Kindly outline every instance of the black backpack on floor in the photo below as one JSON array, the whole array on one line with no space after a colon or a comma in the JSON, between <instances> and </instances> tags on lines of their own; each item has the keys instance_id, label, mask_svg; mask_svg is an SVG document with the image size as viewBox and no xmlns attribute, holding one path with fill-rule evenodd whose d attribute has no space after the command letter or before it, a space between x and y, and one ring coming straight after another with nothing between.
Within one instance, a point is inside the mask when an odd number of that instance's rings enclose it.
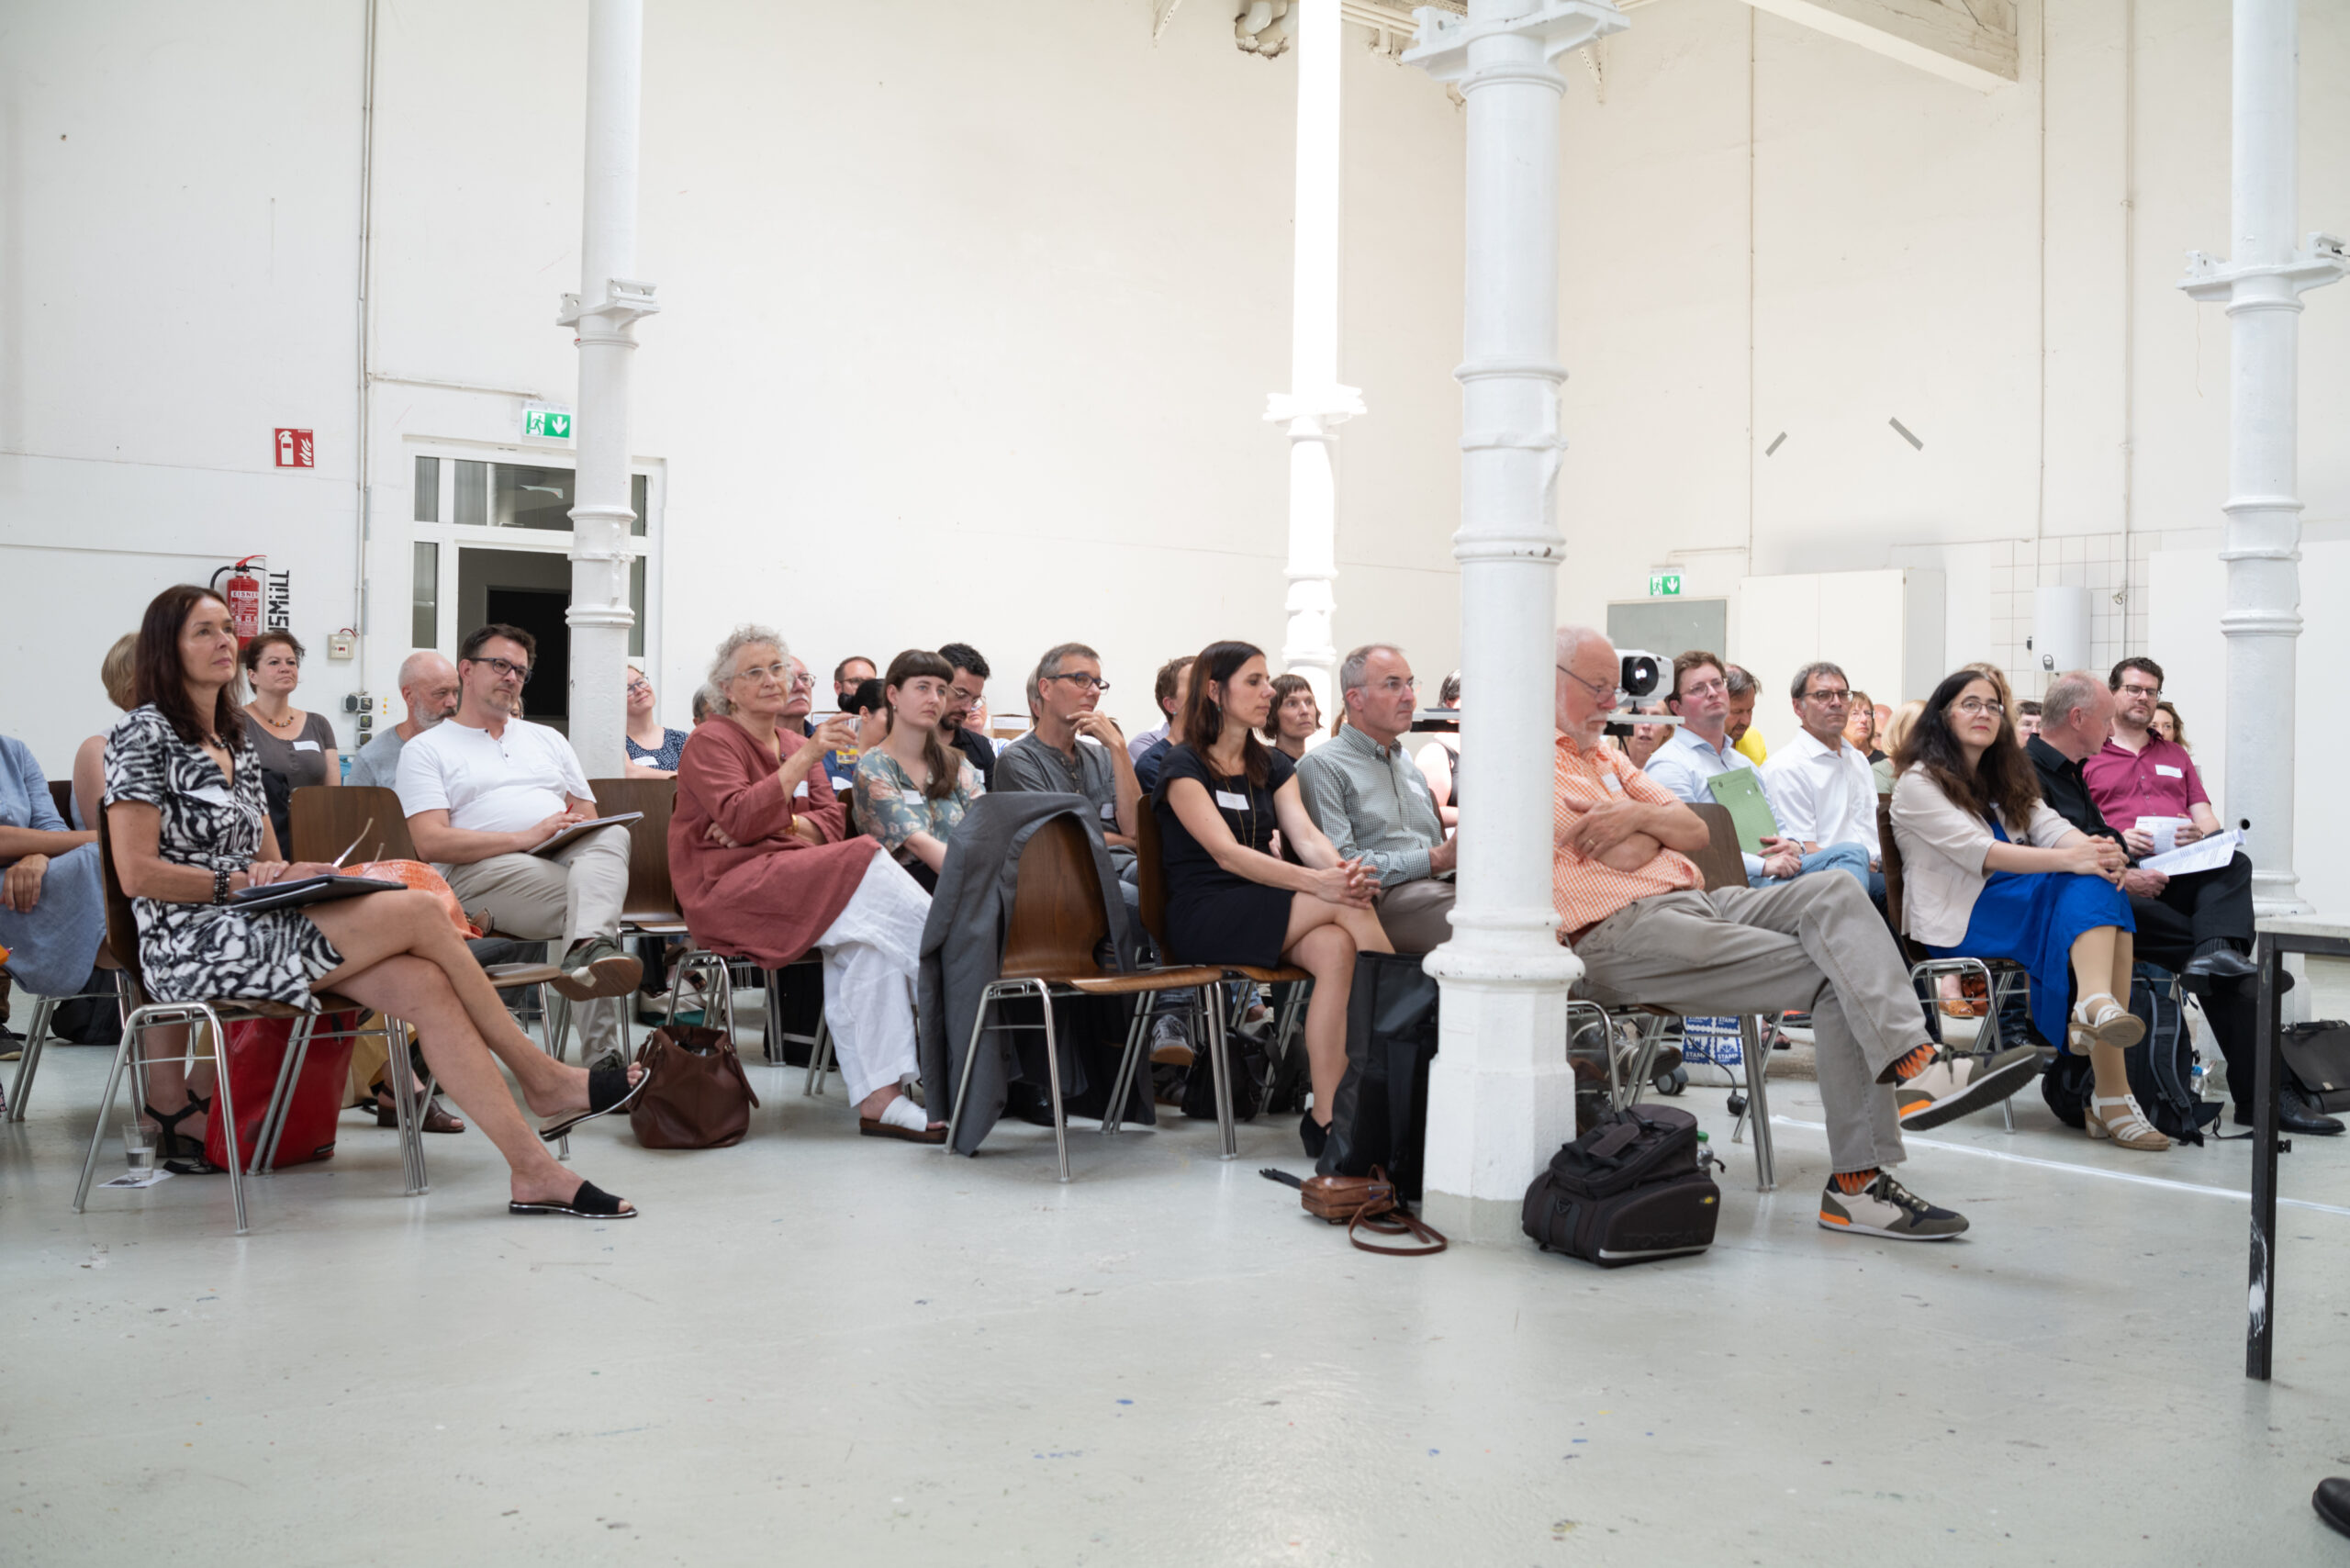
<instances>
[{"instance_id":1,"label":"black backpack on floor","mask_svg":"<svg viewBox=\"0 0 2350 1568\"><path fill-rule=\"evenodd\" d=\"M2205 1141L2202 1129L2221 1114L2222 1104L2199 1099L2194 1085L2195 1052L2169 972L2141 964L2132 975L2130 1010L2147 1025L2145 1038L2124 1053L2130 1088L2150 1124L2173 1140L2199 1146ZM2085 1126L2094 1078L2088 1058L2062 1051L2042 1076L2042 1097L2060 1121L2077 1129Z\"/></svg>"},{"instance_id":2,"label":"black backpack on floor","mask_svg":"<svg viewBox=\"0 0 2350 1568\"><path fill-rule=\"evenodd\" d=\"M1712 1244L1718 1218L1720 1193L1700 1159L1696 1117L1675 1107L1642 1105L1607 1114L1587 1132L1563 1146L1528 1188L1522 1204L1522 1228L1545 1251L1556 1250L1607 1267L1703 1251Z\"/></svg>"},{"instance_id":3,"label":"black backpack on floor","mask_svg":"<svg viewBox=\"0 0 2350 1568\"><path fill-rule=\"evenodd\" d=\"M1384 1170L1403 1200L1417 1203L1422 1193L1428 1070L1438 1047L1438 983L1425 972L1422 956L1363 953L1357 957L1348 1007L1346 1071L1333 1095L1328 1136L1316 1172L1325 1176L1366 1177L1376 1168ZM1304 1056L1302 1041L1292 1047Z\"/></svg>"}]
</instances>

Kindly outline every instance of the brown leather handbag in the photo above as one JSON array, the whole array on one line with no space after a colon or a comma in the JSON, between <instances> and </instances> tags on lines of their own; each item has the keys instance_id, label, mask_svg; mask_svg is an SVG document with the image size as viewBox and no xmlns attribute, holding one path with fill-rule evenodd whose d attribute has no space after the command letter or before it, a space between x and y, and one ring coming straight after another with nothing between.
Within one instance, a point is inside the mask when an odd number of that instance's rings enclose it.
<instances>
[{"instance_id":1,"label":"brown leather handbag","mask_svg":"<svg viewBox=\"0 0 2350 1568\"><path fill-rule=\"evenodd\" d=\"M700 1148L728 1147L740 1141L749 1130L750 1110L758 1104L731 1040L718 1029L702 1026L673 1025L655 1030L636 1055L651 1081L630 1108L631 1126L643 1147L657 1148Z\"/></svg>"},{"instance_id":2,"label":"brown leather handbag","mask_svg":"<svg viewBox=\"0 0 2350 1568\"><path fill-rule=\"evenodd\" d=\"M1300 1189L1302 1205L1307 1213L1333 1224L1347 1224L1349 1241L1360 1250L1398 1256L1427 1256L1447 1249L1448 1238L1416 1216L1398 1199L1394 1183L1375 1165L1368 1177L1315 1175L1302 1180L1270 1168L1260 1171L1261 1176ZM1379 1246L1362 1239L1359 1231L1413 1238L1422 1245L1411 1247Z\"/></svg>"}]
</instances>

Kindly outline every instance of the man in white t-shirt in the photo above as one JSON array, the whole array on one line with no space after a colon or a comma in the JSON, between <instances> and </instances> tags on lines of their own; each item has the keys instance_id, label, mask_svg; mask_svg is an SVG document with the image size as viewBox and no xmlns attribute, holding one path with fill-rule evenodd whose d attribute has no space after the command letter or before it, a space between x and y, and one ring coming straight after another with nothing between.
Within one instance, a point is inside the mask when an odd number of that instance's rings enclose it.
<instances>
[{"instance_id":1,"label":"man in white t-shirt","mask_svg":"<svg viewBox=\"0 0 2350 1568\"><path fill-rule=\"evenodd\" d=\"M409 741L400 754L397 786L417 850L442 873L469 913L487 911L495 931L527 941L561 941L556 960L566 975L554 986L572 1001L627 995L643 976L639 961L620 953L617 930L628 886L630 829L615 825L582 836L550 856L532 852L565 828L599 814L584 773L569 742L557 732L514 716L535 652L535 640L522 629L492 623L465 638L458 663L460 703L453 716ZM586 1061L593 1067L625 1055L619 1008L589 1009L581 1016Z\"/></svg>"},{"instance_id":2,"label":"man in white t-shirt","mask_svg":"<svg viewBox=\"0 0 2350 1568\"><path fill-rule=\"evenodd\" d=\"M1885 895L1877 818L1878 798L1869 763L1843 734L1852 696L1848 679L1838 666L1821 660L1803 666L1789 691L1795 712L1802 726L1795 740L1760 767L1760 777L1773 813L1786 838L1799 843L1807 856L1838 844L1854 846L1867 854L1869 869L1864 880L1872 899L1882 911Z\"/></svg>"}]
</instances>

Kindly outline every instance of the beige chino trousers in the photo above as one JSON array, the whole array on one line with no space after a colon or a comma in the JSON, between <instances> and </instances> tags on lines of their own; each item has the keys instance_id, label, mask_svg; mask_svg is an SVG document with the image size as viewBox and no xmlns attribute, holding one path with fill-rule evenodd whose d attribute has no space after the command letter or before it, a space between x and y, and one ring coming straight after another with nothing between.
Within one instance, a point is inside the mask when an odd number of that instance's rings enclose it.
<instances>
[{"instance_id":1,"label":"beige chino trousers","mask_svg":"<svg viewBox=\"0 0 2350 1568\"><path fill-rule=\"evenodd\" d=\"M550 942L549 961L559 963L571 946L596 935L616 942L629 880L630 828L615 826L599 830L551 857L521 853L501 855L471 864L438 866L469 917L487 912L497 933L521 940ZM577 1003L586 1061L625 1052L623 1013L628 998Z\"/></svg>"}]
</instances>

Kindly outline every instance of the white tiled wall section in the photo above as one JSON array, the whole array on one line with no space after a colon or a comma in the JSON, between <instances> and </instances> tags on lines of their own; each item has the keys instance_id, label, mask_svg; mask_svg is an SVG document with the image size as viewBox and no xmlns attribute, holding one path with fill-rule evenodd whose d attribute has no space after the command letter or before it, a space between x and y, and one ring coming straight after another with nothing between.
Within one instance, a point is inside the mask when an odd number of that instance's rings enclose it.
<instances>
[{"instance_id":1,"label":"white tiled wall section","mask_svg":"<svg viewBox=\"0 0 2350 1568\"><path fill-rule=\"evenodd\" d=\"M2159 532L2137 532L2128 537L2125 563L2123 536L2118 532L2053 537L2009 543L2007 565L1994 565L1991 576L1990 633L1995 650L1991 656L2012 674L2030 668L2031 655L2024 643L2032 634L2033 590L2040 586L2086 587L2092 591L2090 667L2101 671L2130 653L2144 649L2147 630L2144 600L2147 556L2164 544Z\"/></svg>"}]
</instances>

